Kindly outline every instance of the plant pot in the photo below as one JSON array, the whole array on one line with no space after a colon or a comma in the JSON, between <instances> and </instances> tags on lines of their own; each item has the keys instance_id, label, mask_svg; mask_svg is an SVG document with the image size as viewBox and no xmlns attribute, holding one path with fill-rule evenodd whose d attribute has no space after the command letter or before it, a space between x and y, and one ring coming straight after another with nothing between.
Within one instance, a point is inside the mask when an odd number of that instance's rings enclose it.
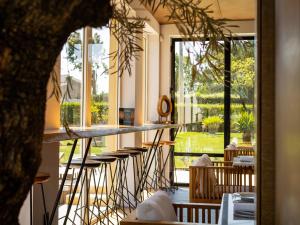
<instances>
[{"instance_id":1,"label":"plant pot","mask_svg":"<svg viewBox=\"0 0 300 225\"><path fill-rule=\"evenodd\" d=\"M247 133L243 133L242 138L243 142L246 143L250 143L251 141L251 133L249 132L245 132Z\"/></svg>"}]
</instances>

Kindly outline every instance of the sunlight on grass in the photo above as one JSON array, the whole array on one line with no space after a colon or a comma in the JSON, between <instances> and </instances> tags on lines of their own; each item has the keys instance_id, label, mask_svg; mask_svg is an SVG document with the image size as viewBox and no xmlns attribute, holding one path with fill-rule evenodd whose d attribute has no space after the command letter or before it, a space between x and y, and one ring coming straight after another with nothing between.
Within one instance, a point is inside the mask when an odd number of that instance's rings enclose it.
<instances>
[{"instance_id":1,"label":"sunlight on grass","mask_svg":"<svg viewBox=\"0 0 300 225\"><path fill-rule=\"evenodd\" d=\"M60 144L60 153L63 153L63 155L61 159L60 158L60 163L66 163L68 159L72 148L73 142L73 140L68 140L64 141L61 141ZM90 153L96 155L101 153L106 147L104 146L96 146L96 144L92 142L90 150ZM78 141L74 154L74 156L73 158L79 157L81 156L80 151L80 141Z\"/></svg>"},{"instance_id":2,"label":"sunlight on grass","mask_svg":"<svg viewBox=\"0 0 300 225\"><path fill-rule=\"evenodd\" d=\"M177 135L176 139L175 152L179 152L200 153L224 153L224 133L220 132L213 134L206 132L182 132ZM175 168L187 168L190 164L199 157L177 156L175 159ZM242 143L242 133L235 133L230 136L238 138L238 143ZM213 161L217 159L212 158Z\"/></svg>"}]
</instances>

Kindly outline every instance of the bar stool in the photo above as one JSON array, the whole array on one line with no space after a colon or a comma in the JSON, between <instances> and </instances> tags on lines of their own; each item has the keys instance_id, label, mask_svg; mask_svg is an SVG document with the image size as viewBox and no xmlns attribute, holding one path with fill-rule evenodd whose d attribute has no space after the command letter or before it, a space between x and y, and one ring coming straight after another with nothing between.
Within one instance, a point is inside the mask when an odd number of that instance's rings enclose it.
<instances>
[{"instance_id":1,"label":"bar stool","mask_svg":"<svg viewBox=\"0 0 300 225\"><path fill-rule=\"evenodd\" d=\"M130 154L126 153L118 152L104 152L106 153L102 153L102 155L116 157L117 159L116 167L115 172L113 178L115 182L116 187L115 188L115 193L120 201L120 204L122 208L123 213L123 217L127 215L125 211L125 203L127 204L130 212L132 212L130 211L136 207L131 203L130 198L130 196L134 197L134 195L129 191L127 177L126 178L128 163L128 159ZM124 193L125 190L125 195Z\"/></svg>"},{"instance_id":2,"label":"bar stool","mask_svg":"<svg viewBox=\"0 0 300 225\"><path fill-rule=\"evenodd\" d=\"M138 193L138 186L140 178L140 172L141 172L139 168L139 160L141 164L142 163L141 158L142 152L137 150L129 149L122 149L117 151L118 152L123 153L127 153L131 156L130 157L132 160L133 175L134 181L134 194L133 192L135 203L135 207L137 207L137 204L141 202L139 199L142 193Z\"/></svg>"},{"instance_id":3,"label":"bar stool","mask_svg":"<svg viewBox=\"0 0 300 225\"><path fill-rule=\"evenodd\" d=\"M100 206L98 200L97 202L99 209L102 203L104 203L106 208L104 215L107 220L107 224L111 223L113 224L109 218L109 209L116 214L117 223L119 223L119 218L123 219L122 218L118 213L116 196L114 186L114 180L112 168L112 163L114 163L117 159L116 157L101 155L97 155L99 156L90 156L88 157L89 159L94 160L100 162L100 168L99 166L100 175L97 186L96 187L96 193L98 193L100 186L102 173L103 175L102 180ZM111 184L110 191L108 188L108 173L110 174ZM103 190L105 187L105 191L106 197L104 202L103 195ZM113 203L111 206L110 203L110 199ZM94 201L93 207L95 206L95 202Z\"/></svg>"},{"instance_id":4,"label":"bar stool","mask_svg":"<svg viewBox=\"0 0 300 225\"><path fill-rule=\"evenodd\" d=\"M171 163L173 164L173 169L174 167L174 161L170 156L173 151L174 151L174 147L176 143L175 141L163 140L160 142L162 143L169 148L166 150L168 151L167 155L165 159L163 157L163 152L161 152L162 156L161 154L163 165L161 169L161 174L162 178L164 181L165 189L173 191L174 187L173 187L171 182L169 178L165 175L165 171L168 160L171 159Z\"/></svg>"},{"instance_id":5,"label":"bar stool","mask_svg":"<svg viewBox=\"0 0 300 225\"><path fill-rule=\"evenodd\" d=\"M38 184L40 185L41 189L42 196L43 202L44 217L43 215L44 220L43 224L46 225L48 225L49 217L48 211L47 210L45 197L43 184L47 182L50 178L50 174L43 172L38 172L35 177L33 185ZM32 187L30 190L30 224L33 225L33 215L32 192Z\"/></svg>"},{"instance_id":6,"label":"bar stool","mask_svg":"<svg viewBox=\"0 0 300 225\"><path fill-rule=\"evenodd\" d=\"M90 210L90 202L91 198L90 193L91 184L92 180L96 186L95 180L96 182L96 169L100 166L100 162L98 162L94 160L86 159L85 163L84 164L83 163L83 159L79 158L80 159L73 159L70 164L70 169L72 169L71 187L70 190L68 204L72 203L71 202L71 196L74 194L76 195L77 193L73 193L77 190L72 190L73 188L74 177L75 170L80 168L83 165L83 171L82 184L86 185L84 198L85 202L80 208L79 206L79 202L80 202L82 198L82 194L84 189L83 186L80 189L78 196L76 207L74 211L74 216L72 221L70 218L66 218L69 220L74 224L75 224L76 216L85 224L89 225L93 223L92 222L93 215L97 218L98 218L98 214L94 212L94 207ZM98 194L97 192L95 193L94 206L96 200L97 204L98 202ZM84 209L83 218L78 211ZM101 208L98 208L98 212L99 210Z\"/></svg>"},{"instance_id":7,"label":"bar stool","mask_svg":"<svg viewBox=\"0 0 300 225\"><path fill-rule=\"evenodd\" d=\"M140 188L140 184L141 185L143 181L143 177L145 170L145 163L147 159L149 148L145 147L124 147L124 149L131 150L139 151L141 154L139 155L140 167L138 170L139 176L138 175L137 189L136 189L137 191L140 190L141 199L143 202L144 198L144 194L143 191L146 191L146 193L149 198L150 194L150 191L148 191L152 188L154 189L154 187L152 187L148 180L150 179L150 181L153 182L153 178L148 174L148 175L145 179L145 186L142 191Z\"/></svg>"},{"instance_id":8,"label":"bar stool","mask_svg":"<svg viewBox=\"0 0 300 225\"><path fill-rule=\"evenodd\" d=\"M158 144L156 151L152 153L152 149L150 149L150 150L147 156L149 158L151 158L151 154L154 154L154 167L152 180L151 185L155 191L156 190L161 186L159 185L161 182L161 159L160 154L161 154L164 143L160 141ZM152 147L153 143L154 142L144 142L143 141L142 146L150 148ZM151 166L150 164L149 166ZM147 165L147 162L146 163Z\"/></svg>"}]
</instances>

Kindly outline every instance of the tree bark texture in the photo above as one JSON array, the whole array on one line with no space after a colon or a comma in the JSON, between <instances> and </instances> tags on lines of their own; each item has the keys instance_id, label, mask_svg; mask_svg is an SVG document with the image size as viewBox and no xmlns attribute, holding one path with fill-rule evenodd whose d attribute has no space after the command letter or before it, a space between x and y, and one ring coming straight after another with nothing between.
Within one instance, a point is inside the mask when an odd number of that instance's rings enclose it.
<instances>
[{"instance_id":1,"label":"tree bark texture","mask_svg":"<svg viewBox=\"0 0 300 225\"><path fill-rule=\"evenodd\" d=\"M85 26L99 27L107 24L112 14L112 9L108 0L0 0L0 218L1 224L13 225L18 224L18 215L21 207L33 182L36 173L40 164L41 158L40 154L43 135L47 83L57 57L71 32Z\"/></svg>"}]
</instances>

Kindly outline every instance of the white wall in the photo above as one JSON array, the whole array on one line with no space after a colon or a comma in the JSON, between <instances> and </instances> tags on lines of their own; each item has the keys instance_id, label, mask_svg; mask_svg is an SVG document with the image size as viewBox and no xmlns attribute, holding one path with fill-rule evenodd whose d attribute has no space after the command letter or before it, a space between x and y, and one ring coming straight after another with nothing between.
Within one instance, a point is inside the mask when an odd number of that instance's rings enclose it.
<instances>
[{"instance_id":1,"label":"white wall","mask_svg":"<svg viewBox=\"0 0 300 225\"><path fill-rule=\"evenodd\" d=\"M146 57L142 53L138 59L133 60L132 67L132 73L130 77L126 72L120 79L120 107L129 108L135 108L135 124L140 125L147 121L154 121L158 120L156 109L159 96L159 64L160 66L159 57L159 39L160 25L150 13L141 5L135 5L132 11L136 15L148 19L146 22L146 27L144 30L144 36L146 39ZM120 136L120 146L132 146L141 144L142 134L126 134ZM147 90L147 93L145 97L145 90ZM141 41L139 45L143 45ZM146 65L146 71L144 69ZM146 82L147 88L145 85Z\"/></svg>"}]
</instances>

